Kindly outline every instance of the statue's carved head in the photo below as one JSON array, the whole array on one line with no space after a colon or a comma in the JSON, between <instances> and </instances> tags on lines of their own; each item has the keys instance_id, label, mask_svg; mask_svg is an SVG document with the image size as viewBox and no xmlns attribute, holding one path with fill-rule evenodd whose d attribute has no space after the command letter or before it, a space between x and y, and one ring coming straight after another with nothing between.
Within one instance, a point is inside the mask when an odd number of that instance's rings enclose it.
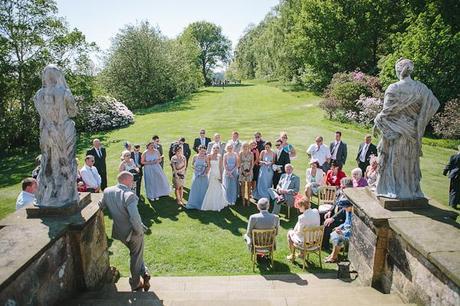
<instances>
[{"instance_id":1,"label":"statue's carved head","mask_svg":"<svg viewBox=\"0 0 460 306\"><path fill-rule=\"evenodd\" d=\"M414 69L414 64L411 60L403 58L401 58L396 62L395 67L396 75L400 80L411 75Z\"/></svg>"},{"instance_id":2,"label":"statue's carved head","mask_svg":"<svg viewBox=\"0 0 460 306\"><path fill-rule=\"evenodd\" d=\"M42 86L45 87L51 87L55 86L58 87L62 86L66 88L68 87L63 74L62 72L57 65L51 64L45 67L42 73Z\"/></svg>"}]
</instances>

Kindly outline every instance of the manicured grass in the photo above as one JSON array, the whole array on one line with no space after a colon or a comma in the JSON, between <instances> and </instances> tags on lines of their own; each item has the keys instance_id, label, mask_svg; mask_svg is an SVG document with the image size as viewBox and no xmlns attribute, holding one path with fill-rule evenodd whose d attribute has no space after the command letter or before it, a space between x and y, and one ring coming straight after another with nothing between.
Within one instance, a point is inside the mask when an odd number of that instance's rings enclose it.
<instances>
[{"instance_id":1,"label":"manicured grass","mask_svg":"<svg viewBox=\"0 0 460 306\"><path fill-rule=\"evenodd\" d=\"M123 142L127 141L144 144L155 134L159 134L166 154L169 143L183 135L191 144L201 128L206 128L208 136L218 131L224 140L230 139L231 130L239 130L242 140L249 140L255 131L260 131L265 139L274 141L281 131L287 131L290 143L296 147L299 156L292 162L303 183L307 164L305 151L316 135L323 135L327 143L332 141L336 130L343 131L343 139L348 145L349 157L344 169L348 173L357 165L354 161L359 144L368 130L327 120L317 106L320 98L312 93L304 92L283 91L276 86L262 82L254 82L242 86L222 88L205 88L190 97L138 112L135 124L127 128L95 135L82 135L79 145L80 161L92 137L99 137L107 148L108 155L109 183L114 184ZM239 204L220 213L179 211L172 198L164 198L153 205L141 203L140 210L144 221L153 231L146 237L145 258L148 265L155 275L213 275L248 274L253 272L249 257L242 235L245 231L248 216L255 211L255 207L243 208ZM421 160L423 177L422 187L427 196L443 204L447 204L448 179L442 175L442 170L449 157L455 151L439 147L423 145L424 155ZM18 156L1 160L0 179L0 218L13 211L15 200L20 188L19 183L21 178L30 174L33 156ZM286 243L286 231L295 225L295 217L289 223L282 214L282 228L278 237L275 272L280 273L301 271L299 267L289 264L284 258L288 253ZM125 247L116 241L111 244L111 263L119 268L124 274L128 274L128 253ZM107 218L106 227L110 235L111 220ZM187 187L191 182L191 173L187 173ZM169 179L171 175L166 162L165 169ZM317 258L312 256L313 261L317 264ZM328 270L334 266L325 266Z\"/></svg>"}]
</instances>

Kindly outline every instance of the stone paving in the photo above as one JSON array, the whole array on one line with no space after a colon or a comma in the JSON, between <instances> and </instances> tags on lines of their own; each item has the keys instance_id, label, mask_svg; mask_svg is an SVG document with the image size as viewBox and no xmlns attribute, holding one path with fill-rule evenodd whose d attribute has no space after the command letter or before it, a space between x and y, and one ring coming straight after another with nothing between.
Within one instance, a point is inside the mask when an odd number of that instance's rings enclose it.
<instances>
[{"instance_id":1,"label":"stone paving","mask_svg":"<svg viewBox=\"0 0 460 306\"><path fill-rule=\"evenodd\" d=\"M209 305L268 306L273 305L280 306L303 305L352 305L356 306L367 305L406 305L398 296L390 294L383 294L370 287L359 287L351 281L338 280L335 273L324 273L315 275L311 274L236 276L182 277L153 277L151 281L151 287L149 292L131 292L127 278L121 278L117 284L109 285L97 292L89 292L82 295L77 299L64 304L71 306L84 305L139 305L152 306L165 305L182 306Z\"/></svg>"}]
</instances>

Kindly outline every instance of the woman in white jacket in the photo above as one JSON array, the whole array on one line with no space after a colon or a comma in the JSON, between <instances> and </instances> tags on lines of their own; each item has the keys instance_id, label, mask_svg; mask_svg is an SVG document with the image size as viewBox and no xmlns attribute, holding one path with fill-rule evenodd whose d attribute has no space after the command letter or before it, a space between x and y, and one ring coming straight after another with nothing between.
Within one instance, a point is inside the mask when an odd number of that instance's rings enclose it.
<instances>
[{"instance_id":1,"label":"woman in white jacket","mask_svg":"<svg viewBox=\"0 0 460 306\"><path fill-rule=\"evenodd\" d=\"M319 163L316 159L312 159L310 162L310 168L307 168L306 173L306 180L305 193L307 197L311 198L312 195L317 195L319 187L323 185L324 183L324 171L319 167Z\"/></svg>"}]
</instances>

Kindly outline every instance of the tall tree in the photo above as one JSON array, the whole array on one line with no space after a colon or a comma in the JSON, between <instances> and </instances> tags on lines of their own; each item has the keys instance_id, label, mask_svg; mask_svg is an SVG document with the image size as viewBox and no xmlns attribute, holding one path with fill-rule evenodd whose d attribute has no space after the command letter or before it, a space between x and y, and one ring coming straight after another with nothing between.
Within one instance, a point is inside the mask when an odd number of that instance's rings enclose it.
<instances>
[{"instance_id":1,"label":"tall tree","mask_svg":"<svg viewBox=\"0 0 460 306\"><path fill-rule=\"evenodd\" d=\"M32 98L37 89L41 86L40 75L41 70L49 63L59 64L67 72L74 72L77 67L89 60L88 54L96 48L95 44L87 43L83 34L76 29L69 30L65 21L57 15L57 7L55 1L51 0L0 0L0 72L5 74L0 78L2 83L6 81L7 86L0 90L0 107L13 127L8 135L7 145L0 144L0 150L7 148L12 142L18 145L36 143L37 139L35 132L30 126L37 126L35 111L32 106ZM10 116L16 116L13 121Z\"/></svg>"},{"instance_id":2,"label":"tall tree","mask_svg":"<svg viewBox=\"0 0 460 306\"><path fill-rule=\"evenodd\" d=\"M212 69L214 69L219 62L226 63L230 60L231 41L223 35L221 27L209 22L203 21L191 23L185 30L182 35L185 36L190 36L194 38L201 51L198 58L204 80L208 86L211 82Z\"/></svg>"}]
</instances>

